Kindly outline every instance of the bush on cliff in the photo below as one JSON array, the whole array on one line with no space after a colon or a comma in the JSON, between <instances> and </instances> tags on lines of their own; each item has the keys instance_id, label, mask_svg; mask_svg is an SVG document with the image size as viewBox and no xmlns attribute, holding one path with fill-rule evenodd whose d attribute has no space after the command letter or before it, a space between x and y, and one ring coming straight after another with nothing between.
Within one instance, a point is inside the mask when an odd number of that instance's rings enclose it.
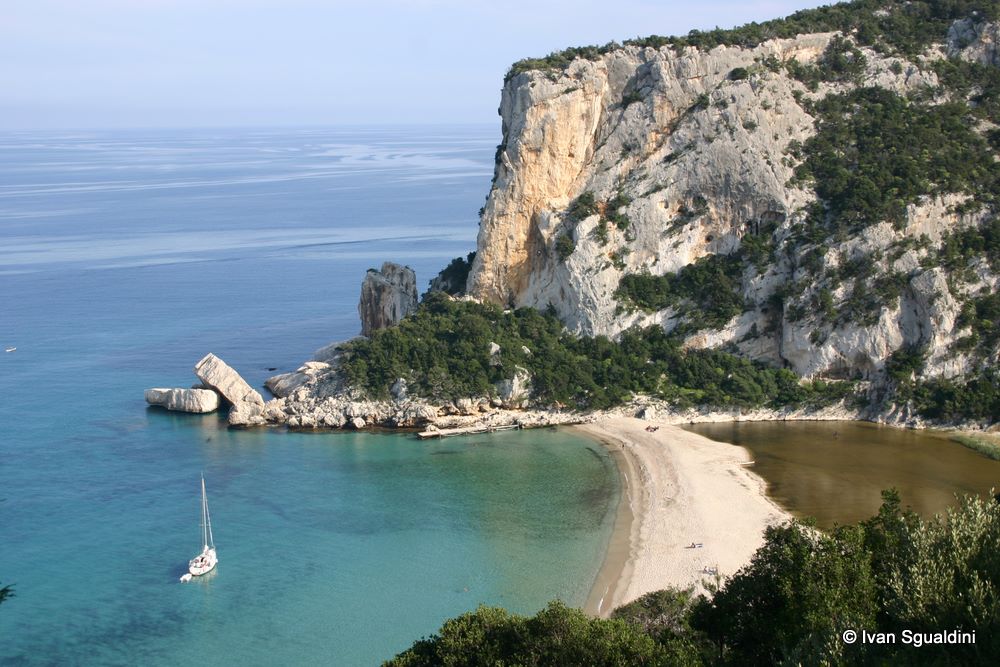
<instances>
[{"instance_id":1,"label":"bush on cliff","mask_svg":"<svg viewBox=\"0 0 1000 667\"><path fill-rule=\"evenodd\" d=\"M805 161L795 170L798 179L815 183L816 192L824 205L813 217L813 224L829 226L829 232L855 232L882 221L903 224L907 205L916 203L921 196L957 192L976 194L979 204L991 203L1000 195L998 166L985 141L969 127L967 120L969 109L965 103L949 103L927 106L910 102L891 91L879 88L861 88L846 94L828 96L816 104L817 132L802 145Z\"/></svg>"},{"instance_id":2,"label":"bush on cliff","mask_svg":"<svg viewBox=\"0 0 1000 667\"><path fill-rule=\"evenodd\" d=\"M431 281L428 292L437 291L442 291L453 296L464 293L471 268L477 252L470 252L466 258L459 257L455 258Z\"/></svg>"}]
</instances>

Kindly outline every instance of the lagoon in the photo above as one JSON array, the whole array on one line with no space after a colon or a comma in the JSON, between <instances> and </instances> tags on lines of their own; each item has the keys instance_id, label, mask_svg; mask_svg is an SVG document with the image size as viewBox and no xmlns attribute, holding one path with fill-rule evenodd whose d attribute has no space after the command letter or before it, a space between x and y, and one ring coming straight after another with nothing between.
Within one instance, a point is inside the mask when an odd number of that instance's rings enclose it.
<instances>
[{"instance_id":1,"label":"lagoon","mask_svg":"<svg viewBox=\"0 0 1000 667\"><path fill-rule=\"evenodd\" d=\"M853 523L875 515L881 503L881 490L895 487L899 490L903 504L928 517L957 504L956 494L988 494L991 488L1000 488L1000 464L953 441L943 432L910 430L862 422L749 422L694 424L683 427L708 438L746 447L755 461L752 470L767 481L769 495L796 516L816 518L819 527L830 528L837 524Z\"/></svg>"}]
</instances>

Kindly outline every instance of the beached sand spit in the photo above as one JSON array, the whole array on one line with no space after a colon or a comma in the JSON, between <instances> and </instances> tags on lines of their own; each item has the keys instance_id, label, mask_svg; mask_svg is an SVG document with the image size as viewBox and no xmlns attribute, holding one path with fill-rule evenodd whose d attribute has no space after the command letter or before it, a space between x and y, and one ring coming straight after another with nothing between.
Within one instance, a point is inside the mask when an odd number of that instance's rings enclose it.
<instances>
[{"instance_id":1,"label":"beached sand spit","mask_svg":"<svg viewBox=\"0 0 1000 667\"><path fill-rule=\"evenodd\" d=\"M607 561L587 606L588 611L602 615L646 593L668 587L703 587L703 582L715 579L705 568L716 568L724 578L748 563L755 551L762 545L764 528L792 518L765 495L766 483L743 464L750 460L747 450L702 437L666 423L617 416L574 427L624 454L618 458L626 484L624 489L631 514L630 527L616 526ZM646 430L648 426L658 427L654 433Z\"/></svg>"}]
</instances>

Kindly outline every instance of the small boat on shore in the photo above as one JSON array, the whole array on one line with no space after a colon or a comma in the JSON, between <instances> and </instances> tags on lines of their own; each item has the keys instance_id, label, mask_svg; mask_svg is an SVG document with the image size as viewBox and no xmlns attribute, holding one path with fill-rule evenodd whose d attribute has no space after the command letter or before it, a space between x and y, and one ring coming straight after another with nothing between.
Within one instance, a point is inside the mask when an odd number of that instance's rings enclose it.
<instances>
[{"instance_id":1,"label":"small boat on shore","mask_svg":"<svg viewBox=\"0 0 1000 667\"><path fill-rule=\"evenodd\" d=\"M216 567L218 560L213 538L204 477L202 474L201 484L202 490L202 536L203 548L201 553L189 562L189 571L180 578L181 582L188 582L195 576L200 576L208 573Z\"/></svg>"}]
</instances>

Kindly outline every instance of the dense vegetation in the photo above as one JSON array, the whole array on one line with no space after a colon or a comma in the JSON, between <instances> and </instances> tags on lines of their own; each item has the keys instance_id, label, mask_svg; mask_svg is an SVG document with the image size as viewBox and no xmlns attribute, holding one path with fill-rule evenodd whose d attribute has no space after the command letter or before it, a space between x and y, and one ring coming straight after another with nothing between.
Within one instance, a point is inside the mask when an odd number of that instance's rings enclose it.
<instances>
[{"instance_id":1,"label":"dense vegetation","mask_svg":"<svg viewBox=\"0 0 1000 667\"><path fill-rule=\"evenodd\" d=\"M982 225L953 231L944 235L939 249L932 261L936 264L945 268L951 273L964 279L973 265L981 260L995 272L1000 272L1000 216L995 216Z\"/></svg>"},{"instance_id":2,"label":"dense vegetation","mask_svg":"<svg viewBox=\"0 0 1000 667\"><path fill-rule=\"evenodd\" d=\"M968 126L968 106L963 102L929 105L912 103L890 91L880 88L861 88L842 95L830 95L815 104L818 131L801 146L803 162L796 170L796 178L813 182L824 207L813 214L812 221L825 227L831 232L854 232L883 220L901 224L905 219L906 207L925 195L958 192L975 193L980 204L990 203L1000 192L997 164L985 141Z\"/></svg>"},{"instance_id":3,"label":"dense vegetation","mask_svg":"<svg viewBox=\"0 0 1000 667\"><path fill-rule=\"evenodd\" d=\"M681 350L679 339L667 335L660 327L625 332L617 343L605 337L578 337L567 332L556 318L529 308L504 312L499 306L451 300L439 293L429 295L418 310L395 327L375 332L371 338L351 341L344 367L350 382L376 397L386 397L396 378L404 377L415 394L437 400L493 395L496 382L513 376L518 366L531 372L533 399L540 406L562 405L580 409L599 409L618 405L637 393L655 395L682 407L701 405L743 408L820 405L847 397L854 388L848 383L800 382L792 372L765 366L719 350ZM501 351L491 357L490 343L497 343Z\"/></svg>"},{"instance_id":4,"label":"dense vegetation","mask_svg":"<svg viewBox=\"0 0 1000 667\"><path fill-rule=\"evenodd\" d=\"M386 663L389 667L439 667L445 665L518 665L522 666L585 665L607 665L636 666L660 664L663 652L652 638L625 621L594 619L559 602L552 602L548 607L531 618L512 614L501 608L483 607L447 621L436 636L416 642L409 650Z\"/></svg>"},{"instance_id":5,"label":"dense vegetation","mask_svg":"<svg viewBox=\"0 0 1000 667\"><path fill-rule=\"evenodd\" d=\"M744 272L751 266L761 269L771 261L774 245L772 240L773 226L763 224L756 234L745 234L738 250L730 255L707 255L673 273L664 275L636 274L626 275L621 278L615 297L626 307L636 307L648 312L655 312L672 306L683 321L675 333L679 335L707 328L720 328L745 310L741 287Z\"/></svg>"},{"instance_id":6,"label":"dense vegetation","mask_svg":"<svg viewBox=\"0 0 1000 667\"><path fill-rule=\"evenodd\" d=\"M898 388L897 400L910 401L918 413L923 417L930 420L952 423L970 421L989 423L995 421L1000 413L1000 373L992 367L970 377L954 379L937 378L926 380L919 379L901 384Z\"/></svg>"},{"instance_id":7,"label":"dense vegetation","mask_svg":"<svg viewBox=\"0 0 1000 667\"><path fill-rule=\"evenodd\" d=\"M995 547L1000 541L1000 503L968 496L945 516L926 521L902 507L896 492L885 492L883 506L875 517L856 525L840 527L828 534L797 522L766 529L765 542L748 565L724 582L712 597L693 596L689 591L662 591L648 595L615 611L611 620L591 619L556 602L530 619L487 606L447 622L436 635L419 641L387 664L396 666L467 665L708 665L846 664L873 665L995 664L1000 658L1000 558ZM914 645L903 641L903 631L919 634L952 631L975 632L975 643ZM895 644L847 643L841 639L845 630L896 633Z\"/></svg>"},{"instance_id":8,"label":"dense vegetation","mask_svg":"<svg viewBox=\"0 0 1000 667\"><path fill-rule=\"evenodd\" d=\"M852 33L858 44L872 47L882 52L912 56L921 52L933 42L940 41L953 21L974 15L992 21L1000 15L1000 6L993 0L856 0L797 12L787 17L759 23L752 23L732 29L694 30L683 37L669 37L653 36L626 41L625 45L658 48L669 46L679 49L689 46L707 50L720 45L754 47L767 40L777 38L791 38L803 33L832 32ZM504 79L509 80L520 73L533 70L556 72L564 70L575 58L594 60L622 46L612 42L603 46L574 47L553 53L543 58L524 59L513 64Z\"/></svg>"},{"instance_id":9,"label":"dense vegetation","mask_svg":"<svg viewBox=\"0 0 1000 667\"><path fill-rule=\"evenodd\" d=\"M820 82L858 82L865 69L866 60L859 49L854 45L852 41L841 36L835 36L814 65L802 65L796 60L792 60L787 63L790 73L793 77L802 82L811 90L816 91Z\"/></svg>"},{"instance_id":10,"label":"dense vegetation","mask_svg":"<svg viewBox=\"0 0 1000 667\"><path fill-rule=\"evenodd\" d=\"M438 276L431 281L430 290L442 291L452 295L457 295L464 292L468 278L476 253L471 251L466 258L457 257L452 260L446 268L439 272Z\"/></svg>"},{"instance_id":11,"label":"dense vegetation","mask_svg":"<svg viewBox=\"0 0 1000 667\"><path fill-rule=\"evenodd\" d=\"M708 328L719 328L744 310L740 287L744 267L742 258L736 255L708 255L684 267L676 273L657 276L646 274L633 274L622 277L616 295L619 300L649 312L654 312L670 307L678 309L680 315L686 317L688 326L693 330Z\"/></svg>"}]
</instances>

